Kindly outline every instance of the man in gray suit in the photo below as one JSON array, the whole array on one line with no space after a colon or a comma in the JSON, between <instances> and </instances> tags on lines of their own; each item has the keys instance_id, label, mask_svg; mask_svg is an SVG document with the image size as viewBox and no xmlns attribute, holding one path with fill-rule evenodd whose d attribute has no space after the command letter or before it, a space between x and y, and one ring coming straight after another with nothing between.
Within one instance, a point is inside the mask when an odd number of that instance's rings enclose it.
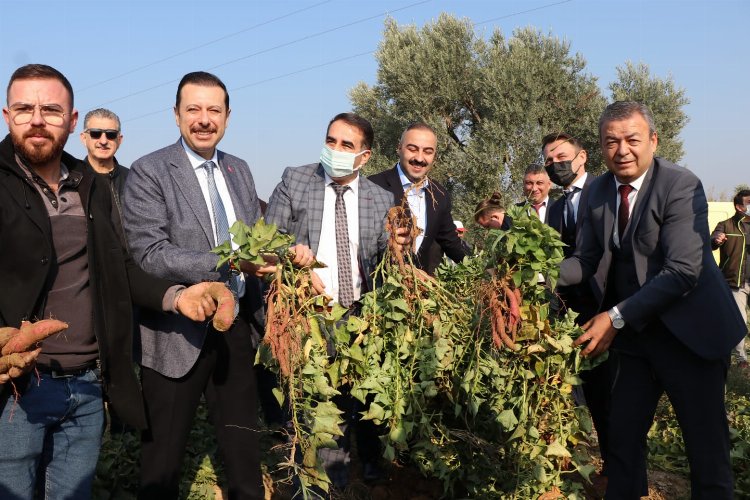
<instances>
[{"instance_id":1,"label":"man in gray suit","mask_svg":"<svg viewBox=\"0 0 750 500\"><path fill-rule=\"evenodd\" d=\"M583 355L596 356L609 349L615 375L612 388L609 436L607 499L638 499L643 491L646 469L646 437L660 397L666 391L681 425L691 470L692 498L732 499L733 488L728 427L724 403L724 390L729 354L746 329L711 253L707 220L707 203L700 180L690 172L654 155L658 140L652 116L647 107L635 102L615 102L606 108L599 121L600 143L609 171L592 182L575 254L561 263L560 286L579 284L594 276L593 290L602 310L583 326L585 332L575 343L586 344Z\"/></svg>"},{"instance_id":2,"label":"man in gray suit","mask_svg":"<svg viewBox=\"0 0 750 500\"><path fill-rule=\"evenodd\" d=\"M258 279L251 275L271 269L242 266L246 274L234 275L225 267L217 271L218 256L209 250L229 238L228 228L238 219L252 226L261 214L252 174L246 162L216 149L224 133L230 112L229 97L224 84L213 74L197 72L185 75L179 84L174 112L182 137L177 143L147 155L133 163L123 197L125 227L133 255L143 268L156 275L186 284L207 281L226 281L240 299L239 315L231 329L222 335L209 325L162 314L144 312L141 316L141 348L142 382L150 429L142 437L140 498L177 498L180 467L189 432L201 395L205 396L216 428L218 441L226 472L230 498L242 499L263 498L258 447L256 385L253 367L254 357L253 335L257 335L262 323L262 301Z\"/></svg>"},{"instance_id":3,"label":"man in gray suit","mask_svg":"<svg viewBox=\"0 0 750 500\"><path fill-rule=\"evenodd\" d=\"M393 195L359 174L360 170L370 158L374 135L370 122L353 113L340 113L329 122L320 162L295 168L287 168L270 198L266 213L268 222L275 223L281 231L295 235L298 242L309 246L319 261L327 264L327 268L315 269L328 295L345 307L352 307L364 292L373 288L372 275L385 250L388 236L384 228L385 219L393 201ZM370 421L358 423L357 439L359 456L365 467L365 479L375 479L377 475L376 461L380 456L376 430ZM348 467L348 437L343 439L342 450L321 450L324 463L335 486L342 488L347 483ZM353 420L356 414L357 404L352 397L346 395L337 399L337 405L347 413L345 420ZM401 235L397 242L407 247L411 241ZM344 432L348 436L348 428Z\"/></svg>"}]
</instances>

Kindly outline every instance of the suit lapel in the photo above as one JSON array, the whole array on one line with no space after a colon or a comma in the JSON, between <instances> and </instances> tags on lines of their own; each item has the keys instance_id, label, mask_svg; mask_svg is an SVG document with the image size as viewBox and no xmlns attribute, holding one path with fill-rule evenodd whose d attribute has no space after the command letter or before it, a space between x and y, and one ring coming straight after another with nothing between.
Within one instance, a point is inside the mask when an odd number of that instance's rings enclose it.
<instances>
[{"instance_id":1,"label":"suit lapel","mask_svg":"<svg viewBox=\"0 0 750 500\"><path fill-rule=\"evenodd\" d=\"M646 175L639 191L633 211L626 232L630 232L632 236L637 228L645 207L647 204L652 190L653 182L657 167L655 160L653 164L649 169Z\"/></svg>"},{"instance_id":2,"label":"suit lapel","mask_svg":"<svg viewBox=\"0 0 750 500\"><path fill-rule=\"evenodd\" d=\"M359 182L358 212L359 232L359 252L360 268L362 267L361 263L363 260L362 255L366 256L371 254L369 249L374 236L373 233L375 216L374 211L374 202L372 193L369 185L364 177L360 175Z\"/></svg>"},{"instance_id":3,"label":"suit lapel","mask_svg":"<svg viewBox=\"0 0 750 500\"><path fill-rule=\"evenodd\" d=\"M209 246L214 246L214 241L213 230L211 225L209 212L195 172L180 141L170 149L169 162L171 166L170 173L180 191L183 195L189 206L194 213L207 239Z\"/></svg>"},{"instance_id":4,"label":"suit lapel","mask_svg":"<svg viewBox=\"0 0 750 500\"><path fill-rule=\"evenodd\" d=\"M594 178L592 174L588 173L587 177L580 195L578 206L577 218L576 223L576 231L578 232L582 225L583 214L585 213L588 203L589 189L589 185L593 182Z\"/></svg>"},{"instance_id":5,"label":"suit lapel","mask_svg":"<svg viewBox=\"0 0 750 500\"><path fill-rule=\"evenodd\" d=\"M252 226L260 215L258 211L259 207L253 206L252 193L246 192L250 184L244 177L244 168L230 164L222 151L217 151L217 158L231 199L235 214L236 219L241 221L248 225Z\"/></svg>"},{"instance_id":6,"label":"suit lapel","mask_svg":"<svg viewBox=\"0 0 750 500\"><path fill-rule=\"evenodd\" d=\"M311 179L311 183L308 190L307 210L308 214L308 230L310 247L313 253L317 253L319 245L322 227L322 223L325 195L325 178L322 166L318 166Z\"/></svg>"},{"instance_id":7,"label":"suit lapel","mask_svg":"<svg viewBox=\"0 0 750 500\"><path fill-rule=\"evenodd\" d=\"M610 173L606 173L609 177L606 187L605 208L603 216L603 221L604 225L603 230L603 242L604 248L610 248L610 243L612 239L614 230L614 225L616 218L615 212L616 210L616 206L617 190L614 176Z\"/></svg>"}]
</instances>

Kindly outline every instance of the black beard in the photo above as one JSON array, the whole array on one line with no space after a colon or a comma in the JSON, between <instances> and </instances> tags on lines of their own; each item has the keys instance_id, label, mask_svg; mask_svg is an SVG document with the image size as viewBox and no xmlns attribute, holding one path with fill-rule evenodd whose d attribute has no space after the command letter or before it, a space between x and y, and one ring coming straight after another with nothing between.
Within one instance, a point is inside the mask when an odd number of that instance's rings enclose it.
<instances>
[{"instance_id":1,"label":"black beard","mask_svg":"<svg viewBox=\"0 0 750 500\"><path fill-rule=\"evenodd\" d=\"M51 134L47 133L44 136L52 140L52 145L50 149L43 147L35 146L27 147L25 140L26 137L11 133L11 137L16 152L25 162L28 166L43 165L61 156L65 145L67 141L67 136L64 136L59 139L55 139ZM24 135L30 136L33 130Z\"/></svg>"}]
</instances>

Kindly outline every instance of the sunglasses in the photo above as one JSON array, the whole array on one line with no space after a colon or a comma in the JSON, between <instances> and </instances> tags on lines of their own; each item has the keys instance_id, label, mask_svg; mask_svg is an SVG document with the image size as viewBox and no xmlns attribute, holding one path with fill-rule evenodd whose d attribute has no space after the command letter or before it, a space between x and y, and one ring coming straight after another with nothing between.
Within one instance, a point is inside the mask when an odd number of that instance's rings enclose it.
<instances>
[{"instance_id":1,"label":"sunglasses","mask_svg":"<svg viewBox=\"0 0 750 500\"><path fill-rule=\"evenodd\" d=\"M101 138L102 134L104 134L108 140L116 140L118 137L120 132L118 130L108 129L100 129L92 128L84 131L89 134L91 138L97 140Z\"/></svg>"}]
</instances>

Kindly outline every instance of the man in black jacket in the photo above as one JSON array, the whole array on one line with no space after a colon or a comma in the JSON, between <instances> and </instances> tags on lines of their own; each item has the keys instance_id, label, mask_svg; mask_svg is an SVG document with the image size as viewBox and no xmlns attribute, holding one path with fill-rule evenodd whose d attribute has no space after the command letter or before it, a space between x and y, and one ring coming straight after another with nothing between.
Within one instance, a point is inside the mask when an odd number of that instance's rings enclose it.
<instances>
[{"instance_id":1,"label":"man in black jacket","mask_svg":"<svg viewBox=\"0 0 750 500\"><path fill-rule=\"evenodd\" d=\"M132 362L133 343L131 301L143 307L180 313L199 322L214 312L215 304L205 293L207 283L187 288L148 275L135 265L123 248L112 222L113 206L107 181L62 150L79 117L73 106L73 93L69 81L59 71L44 65L26 65L15 71L10 80L3 116L11 132L0 144L0 279L3 289L0 299L0 327L18 328L22 321L53 317L69 323L68 329L43 341L41 350L29 356L26 372L32 368L35 359L38 376L12 371L2 377L0 450L0 498L41 498L89 498L104 423L103 394L107 395L122 421L135 427L145 427L143 404Z\"/></svg>"},{"instance_id":2,"label":"man in black jacket","mask_svg":"<svg viewBox=\"0 0 750 500\"><path fill-rule=\"evenodd\" d=\"M399 162L392 168L369 177L370 180L394 194L394 205L400 205L406 195L410 212L416 219L417 225L422 232L415 240L416 265L431 275L442 259L443 252L455 262L461 262L467 254L464 246L458 236L451 212L451 197L445 188L428 176L437 155L437 137L433 129L425 123L417 122L408 126L402 135L398 146Z\"/></svg>"}]
</instances>

